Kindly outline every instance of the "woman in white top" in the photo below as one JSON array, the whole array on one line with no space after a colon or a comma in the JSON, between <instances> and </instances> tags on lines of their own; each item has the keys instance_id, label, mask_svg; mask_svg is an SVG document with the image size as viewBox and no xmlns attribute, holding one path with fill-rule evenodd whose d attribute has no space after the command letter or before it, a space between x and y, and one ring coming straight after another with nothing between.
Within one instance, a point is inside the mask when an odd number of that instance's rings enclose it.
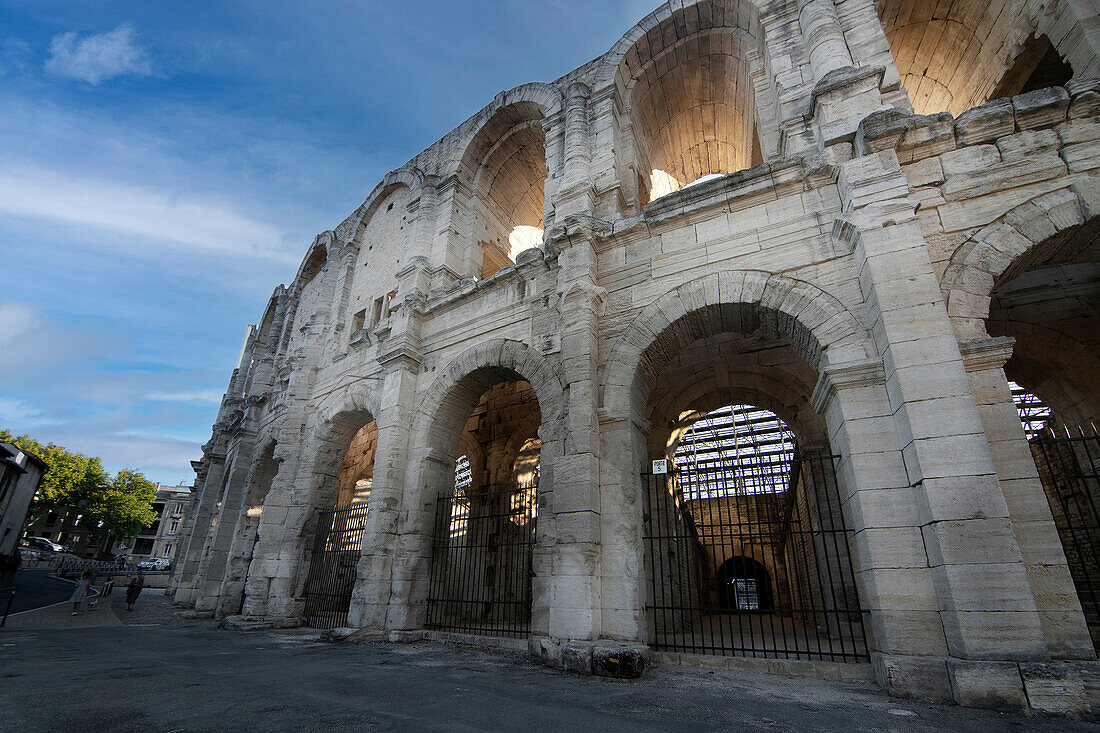
<instances>
[{"instance_id":1,"label":"woman in white top","mask_svg":"<svg viewBox=\"0 0 1100 733\"><path fill-rule=\"evenodd\" d=\"M91 571L85 569L81 574L79 580L70 599L73 604L73 610L71 615L75 616L87 594L92 581Z\"/></svg>"}]
</instances>

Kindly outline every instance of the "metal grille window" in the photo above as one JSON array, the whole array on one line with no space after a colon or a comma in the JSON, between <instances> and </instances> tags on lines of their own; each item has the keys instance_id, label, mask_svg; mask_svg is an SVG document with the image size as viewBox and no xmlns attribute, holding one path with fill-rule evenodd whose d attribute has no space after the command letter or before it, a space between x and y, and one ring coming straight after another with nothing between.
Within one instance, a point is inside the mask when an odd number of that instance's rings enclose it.
<instances>
[{"instance_id":1,"label":"metal grille window","mask_svg":"<svg viewBox=\"0 0 1100 733\"><path fill-rule=\"evenodd\" d=\"M535 539L537 480L526 482L513 489L470 491L469 463L459 460L454 493L438 501L426 625L430 628L465 633L511 637L525 637L530 634L532 559Z\"/></svg>"},{"instance_id":2,"label":"metal grille window","mask_svg":"<svg viewBox=\"0 0 1100 733\"><path fill-rule=\"evenodd\" d=\"M367 504L358 504L353 507L317 512L317 525L305 590L305 625L315 628L334 628L346 625L351 597L356 577L356 570L361 551L367 513Z\"/></svg>"},{"instance_id":3,"label":"metal grille window","mask_svg":"<svg viewBox=\"0 0 1100 733\"><path fill-rule=\"evenodd\" d=\"M798 456L791 430L773 413L750 406L726 406L698 421L679 441L670 475L647 475L649 504L645 522L651 582L649 612L657 650L755 657L867 662L864 613L859 606L849 548L849 533L844 524L833 456Z\"/></svg>"},{"instance_id":4,"label":"metal grille window","mask_svg":"<svg viewBox=\"0 0 1100 733\"><path fill-rule=\"evenodd\" d=\"M1009 384L1012 397L1017 409L1022 425L1029 440L1040 434L1045 430L1052 415L1051 411L1045 404L1019 384L1010 381Z\"/></svg>"}]
</instances>

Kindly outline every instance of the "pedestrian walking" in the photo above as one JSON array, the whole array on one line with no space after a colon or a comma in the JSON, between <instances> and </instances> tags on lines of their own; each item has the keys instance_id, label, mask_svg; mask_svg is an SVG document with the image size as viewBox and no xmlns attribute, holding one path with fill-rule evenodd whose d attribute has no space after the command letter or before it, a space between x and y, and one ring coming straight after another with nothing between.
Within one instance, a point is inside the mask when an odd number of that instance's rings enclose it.
<instances>
[{"instance_id":1,"label":"pedestrian walking","mask_svg":"<svg viewBox=\"0 0 1100 733\"><path fill-rule=\"evenodd\" d=\"M126 596L127 610L132 612L135 603L139 596L144 585L144 575L139 573L136 577L132 578L126 590Z\"/></svg>"},{"instance_id":2,"label":"pedestrian walking","mask_svg":"<svg viewBox=\"0 0 1100 733\"><path fill-rule=\"evenodd\" d=\"M72 616L77 615L81 605L88 593L92 580L92 573L88 570L84 570L81 574L70 600L73 604Z\"/></svg>"}]
</instances>

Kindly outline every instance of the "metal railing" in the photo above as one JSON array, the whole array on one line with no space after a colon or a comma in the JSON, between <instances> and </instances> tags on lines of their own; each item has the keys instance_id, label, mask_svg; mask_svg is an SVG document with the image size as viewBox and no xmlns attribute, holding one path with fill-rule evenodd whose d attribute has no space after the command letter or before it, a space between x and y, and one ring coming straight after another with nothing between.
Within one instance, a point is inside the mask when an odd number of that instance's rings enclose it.
<instances>
[{"instance_id":1,"label":"metal railing","mask_svg":"<svg viewBox=\"0 0 1100 733\"><path fill-rule=\"evenodd\" d=\"M655 650L761 658L869 662L865 632L866 620L857 595L849 545L850 533L845 526L835 471L836 456L794 457L782 482L772 482L766 491L755 477L738 475L743 467L732 458L723 467L711 462L699 469L689 468L662 475L644 474L647 487L646 537L651 585L648 607Z\"/></svg>"},{"instance_id":2,"label":"metal railing","mask_svg":"<svg viewBox=\"0 0 1100 733\"><path fill-rule=\"evenodd\" d=\"M367 504L362 504L351 507L317 512L317 525L304 594L305 603L304 620L307 626L324 629L346 626L361 551L367 513Z\"/></svg>"},{"instance_id":3,"label":"metal railing","mask_svg":"<svg viewBox=\"0 0 1100 733\"><path fill-rule=\"evenodd\" d=\"M1073 581L1095 647L1100 649L1100 436L1054 437L1048 433L1043 433L1031 440L1032 454L1051 509Z\"/></svg>"},{"instance_id":4,"label":"metal railing","mask_svg":"<svg viewBox=\"0 0 1100 733\"><path fill-rule=\"evenodd\" d=\"M463 633L503 637L523 638L530 634L532 589L532 562L536 531L537 478L517 488L473 493L457 487L452 495L438 500L426 623L427 628Z\"/></svg>"}]
</instances>

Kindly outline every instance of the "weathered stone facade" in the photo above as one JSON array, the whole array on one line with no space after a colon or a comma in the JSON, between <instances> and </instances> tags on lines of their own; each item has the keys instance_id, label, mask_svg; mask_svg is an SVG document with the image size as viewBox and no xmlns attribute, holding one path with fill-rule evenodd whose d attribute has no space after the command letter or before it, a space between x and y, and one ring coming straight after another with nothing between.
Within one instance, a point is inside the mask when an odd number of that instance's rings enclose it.
<instances>
[{"instance_id":1,"label":"weathered stone facade","mask_svg":"<svg viewBox=\"0 0 1100 733\"><path fill-rule=\"evenodd\" d=\"M935 4L863 0L778 2L675 0L646 17L606 54L552 83L526 83L507 92L384 180L346 221L315 238L293 283L277 288L234 373L198 471L191 537L174 578L176 602L204 612L299 624L316 514L366 475L365 450L371 453L367 525L348 621L352 626L389 633L424 628L437 500L454 490L456 457L468 456L477 486L506 483L530 438L540 439L537 531L531 573L531 646L551 662L573 669L606 644L646 644L649 561L643 548L643 468L664 455L683 417L729 403L759 405L782 417L803 444L836 453L860 604L869 614L868 646L876 678L890 693L989 706L1088 711L1096 657L1047 500L1009 392L1006 374L1041 396L1064 426L1100 419L1097 216L1100 211L1100 13L1096 2L955 3L945 16Z\"/></svg>"}]
</instances>

